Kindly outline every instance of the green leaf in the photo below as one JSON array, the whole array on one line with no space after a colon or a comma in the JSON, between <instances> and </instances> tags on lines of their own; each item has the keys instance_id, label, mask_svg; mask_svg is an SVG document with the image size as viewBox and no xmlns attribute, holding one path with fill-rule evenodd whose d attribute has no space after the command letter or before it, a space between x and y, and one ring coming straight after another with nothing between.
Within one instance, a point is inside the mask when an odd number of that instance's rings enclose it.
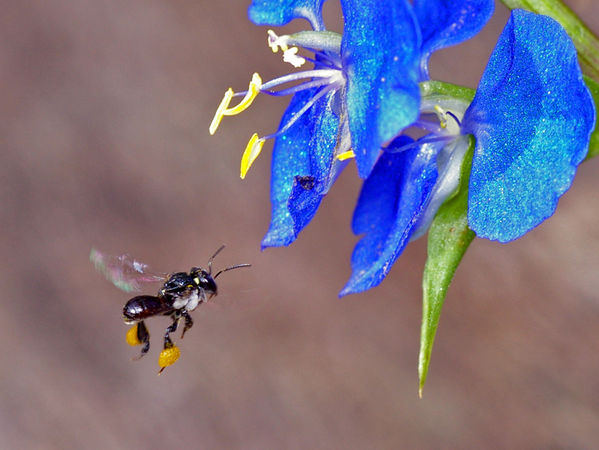
<instances>
[{"instance_id":1,"label":"green leaf","mask_svg":"<svg viewBox=\"0 0 599 450\"><path fill-rule=\"evenodd\" d=\"M596 122L594 131L591 136L589 144L589 150L586 159L589 159L599 154L599 83L592 79L584 75L584 80L592 95L595 105L595 109L597 113Z\"/></svg>"},{"instance_id":2,"label":"green leaf","mask_svg":"<svg viewBox=\"0 0 599 450\"><path fill-rule=\"evenodd\" d=\"M597 81L599 81L599 39L582 21L579 17L560 0L501 0L508 8L513 9L520 8L551 17L560 23L564 28L573 41L577 49L579 56L579 61L583 72Z\"/></svg>"},{"instance_id":3,"label":"green leaf","mask_svg":"<svg viewBox=\"0 0 599 450\"><path fill-rule=\"evenodd\" d=\"M459 185L453 196L446 200L440 208L431 225L428 234L428 255L423 274L423 311L418 372L419 370L419 395L421 398L428 371L433 344L442 308L448 287L460 262L475 234L468 226L467 214L468 192L468 186L475 141L473 137L469 135L469 147L462 163Z\"/></svg>"}]
</instances>

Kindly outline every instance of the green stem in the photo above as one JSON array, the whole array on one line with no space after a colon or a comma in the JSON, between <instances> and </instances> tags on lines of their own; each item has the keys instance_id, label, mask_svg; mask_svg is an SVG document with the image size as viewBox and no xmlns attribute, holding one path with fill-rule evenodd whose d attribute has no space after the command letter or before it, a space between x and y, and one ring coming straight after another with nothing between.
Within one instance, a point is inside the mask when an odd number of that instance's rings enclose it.
<instances>
[{"instance_id":1,"label":"green stem","mask_svg":"<svg viewBox=\"0 0 599 450\"><path fill-rule=\"evenodd\" d=\"M589 144L589 150L586 158L587 160L599 154L599 89L599 84L591 78L584 76L584 80L593 98L595 104L596 114L596 121L595 128L591 136Z\"/></svg>"}]
</instances>

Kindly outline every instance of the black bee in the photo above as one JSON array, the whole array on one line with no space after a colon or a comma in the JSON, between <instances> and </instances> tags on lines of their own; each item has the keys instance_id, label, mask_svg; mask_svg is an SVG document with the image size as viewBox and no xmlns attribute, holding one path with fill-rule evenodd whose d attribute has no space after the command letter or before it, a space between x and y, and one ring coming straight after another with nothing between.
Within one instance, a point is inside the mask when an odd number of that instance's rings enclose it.
<instances>
[{"instance_id":1,"label":"black bee","mask_svg":"<svg viewBox=\"0 0 599 450\"><path fill-rule=\"evenodd\" d=\"M164 282L156 296L142 295L131 298L123 307L123 316L125 323L134 325L127 334L127 342L132 345L143 345L138 359L147 353L150 347L150 336L144 321L149 317L161 315L170 316L173 321L164 334L164 346L159 358L160 373L178 359L180 352L170 339L170 333L175 332L181 319L185 320L181 339L192 326L193 321L189 313L202 303L217 295L217 286L215 280L221 273L234 269L251 266L248 264L238 264L222 269L212 276L212 261L225 248L224 244L209 258L207 271L200 267L193 267L189 273L181 272L170 274L163 274L150 271L147 265L139 262L126 255L115 257L105 255L93 248L90 254L90 259L98 269L117 287L127 292L140 291L143 285L149 283Z\"/></svg>"}]
</instances>

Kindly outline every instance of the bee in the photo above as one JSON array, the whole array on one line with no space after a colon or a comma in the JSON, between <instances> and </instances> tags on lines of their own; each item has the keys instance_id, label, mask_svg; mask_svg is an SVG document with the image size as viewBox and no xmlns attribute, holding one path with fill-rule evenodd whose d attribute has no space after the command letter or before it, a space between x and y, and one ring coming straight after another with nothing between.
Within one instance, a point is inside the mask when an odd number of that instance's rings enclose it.
<instances>
[{"instance_id":1,"label":"bee","mask_svg":"<svg viewBox=\"0 0 599 450\"><path fill-rule=\"evenodd\" d=\"M180 349L171 341L170 334L176 331L180 320L184 321L181 339L194 324L190 314L198 305L206 302L218 293L216 278L222 273L230 270L252 266L248 264L238 264L224 268L212 276L212 265L214 258L226 247L222 245L208 260L207 270L200 267L192 267L189 272L179 272L168 274L151 271L147 265L135 260L128 255L114 256L106 255L95 249L91 249L90 260L101 273L118 288L127 292L141 291L146 284L159 282L163 283L156 295L141 295L131 298L123 307L123 318L126 324L133 324L127 333L126 340L131 345L142 345L141 352L137 359L142 357L150 350L150 336L144 320L154 316L169 316L173 322L166 328L163 347L159 357L160 374L167 367L173 364L180 357Z\"/></svg>"}]
</instances>

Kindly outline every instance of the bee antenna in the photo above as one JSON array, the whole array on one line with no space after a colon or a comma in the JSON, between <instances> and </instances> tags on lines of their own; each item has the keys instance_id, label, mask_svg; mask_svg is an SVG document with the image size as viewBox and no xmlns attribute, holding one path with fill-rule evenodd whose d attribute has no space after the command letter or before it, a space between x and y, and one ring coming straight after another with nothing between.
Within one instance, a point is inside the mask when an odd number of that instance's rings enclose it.
<instances>
[{"instance_id":1,"label":"bee antenna","mask_svg":"<svg viewBox=\"0 0 599 450\"><path fill-rule=\"evenodd\" d=\"M222 273L231 270L239 268L247 267L251 267L251 264L243 263L245 264L239 264L225 268L216 273L213 278L215 279Z\"/></svg>"},{"instance_id":2,"label":"bee antenna","mask_svg":"<svg viewBox=\"0 0 599 450\"><path fill-rule=\"evenodd\" d=\"M224 243L223 245L220 246L216 251L210 258L208 262L208 273L211 274L212 270L212 263L214 259L225 247Z\"/></svg>"}]
</instances>

